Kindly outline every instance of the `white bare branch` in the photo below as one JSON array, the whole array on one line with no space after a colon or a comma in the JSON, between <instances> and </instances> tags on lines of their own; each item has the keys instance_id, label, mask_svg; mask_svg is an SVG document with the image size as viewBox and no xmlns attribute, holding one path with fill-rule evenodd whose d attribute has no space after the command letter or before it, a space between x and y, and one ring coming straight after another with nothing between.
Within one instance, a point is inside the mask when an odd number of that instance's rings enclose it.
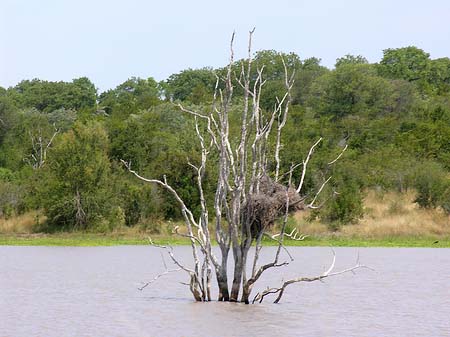
<instances>
[{"instance_id":1,"label":"white bare branch","mask_svg":"<svg viewBox=\"0 0 450 337\"><path fill-rule=\"evenodd\" d=\"M34 169L38 169L43 167L47 159L47 153L53 142L55 138L61 131L53 124L54 131L51 137L46 140L42 134L42 129L40 128L37 129L37 134L30 132L29 131L29 135L31 140L32 149L32 153L28 157L32 159L25 158L24 161L28 162Z\"/></svg>"},{"instance_id":2,"label":"white bare branch","mask_svg":"<svg viewBox=\"0 0 450 337\"><path fill-rule=\"evenodd\" d=\"M331 180L332 176L329 177L329 178L324 181L315 195L313 199L307 206L308 208L315 209L322 207L320 206L315 206L314 204L328 182Z\"/></svg>"},{"instance_id":3,"label":"white bare branch","mask_svg":"<svg viewBox=\"0 0 450 337\"><path fill-rule=\"evenodd\" d=\"M239 295L242 302L248 303L252 287L266 270L288 265L289 261L281 261L280 252L285 250L292 262L293 257L284 245L285 238L301 242L307 237L295 229L287 233L286 228L289 213L303 208L306 197L301 194L310 160L322 137L312 145L302 163L291 166L287 173L281 174L282 131L286 124L290 105L292 101L291 92L294 83L295 71L290 72L283 57L285 94L276 98L271 111L267 111L260 106L265 82L264 65L254 65L252 51L253 28L249 33L247 58L237 64L234 60L234 31L231 37L229 62L224 75L215 74L216 80L212 104L208 112L196 111L177 103L180 110L194 117L195 131L200 144L201 161L187 163L195 171L200 204L199 217L195 218L175 189L169 184L164 176L162 180L145 178L132 169L130 163L122 161L128 171L144 182L155 183L168 191L179 204L187 230L174 227L174 233L190 240L194 262L192 269L183 266L174 256L171 246L158 246L166 250L177 269L186 271L190 276L190 289L196 301L207 301L211 299L211 273L215 271L219 292L218 301L238 301ZM211 229L204 179L206 175L207 162L211 153L216 159L217 174L211 176L217 176L214 198L214 233L210 233ZM300 278L287 281L281 287L268 289L254 298L261 302L266 295L278 293L280 298L288 284L317 280L339 274L333 271L335 261L333 257L333 262L326 272L316 278ZM263 247L262 240L264 233L279 244L271 262L259 265L259 257ZM279 233L272 235L266 233L277 219L282 219L282 225ZM316 202L331 176L320 187L312 200L306 207L317 208ZM296 187L291 187L293 173L301 164L302 168L301 178ZM240 125L230 127L230 115L234 115L240 108ZM221 253L220 259L213 254L211 235L216 239ZM229 253L233 254L234 267L232 281L228 277ZM233 98L234 85L241 86L243 94L237 101ZM166 271L147 283L143 288L172 271L166 267ZM252 261L249 255L250 247L254 244L256 248ZM347 146L337 157L327 164L331 165L341 158ZM274 179L270 178L269 169L274 165ZM279 182L285 179L290 175L286 186ZM39 139L32 145L38 147Z\"/></svg>"},{"instance_id":4,"label":"white bare branch","mask_svg":"<svg viewBox=\"0 0 450 337\"><path fill-rule=\"evenodd\" d=\"M163 276L167 275L168 274L182 270L181 268L169 269L162 254L161 255L162 261L165 268L165 271L162 273L157 275L152 279L144 284L140 287L137 289L141 291L151 284L153 283Z\"/></svg>"},{"instance_id":5,"label":"white bare branch","mask_svg":"<svg viewBox=\"0 0 450 337\"><path fill-rule=\"evenodd\" d=\"M305 234L300 234L297 228L295 228L289 233L284 233L284 236L296 241L302 241L306 239L306 238L310 236ZM270 235L270 238L275 240L276 238L280 236L280 233L276 233L278 234Z\"/></svg>"},{"instance_id":6,"label":"white bare branch","mask_svg":"<svg viewBox=\"0 0 450 337\"><path fill-rule=\"evenodd\" d=\"M275 151L276 170L275 171L275 181L278 181L279 177L280 163L281 137L281 133L286 123L290 104L292 99L291 92L292 86L293 88L294 81L295 69L292 73L289 79L288 70L286 64L283 57L281 57L283 64L285 76L285 83L287 102L282 116L278 115L278 123L276 144ZM279 106L281 107L281 103Z\"/></svg>"},{"instance_id":7,"label":"white bare branch","mask_svg":"<svg viewBox=\"0 0 450 337\"><path fill-rule=\"evenodd\" d=\"M148 236L149 244L152 246L166 250L171 259L174 263L176 265L181 269L189 273L189 274L194 273L194 270L191 269L186 267L177 260L173 252L173 247L168 245L161 245L154 243L150 236L149 238Z\"/></svg>"},{"instance_id":8,"label":"white bare branch","mask_svg":"<svg viewBox=\"0 0 450 337\"><path fill-rule=\"evenodd\" d=\"M317 142L312 145L305 160L304 159L302 165L303 167L302 172L301 179L297 188L296 192L299 193L300 193L304 183L304 179L306 174L307 168L307 166L312 154L313 154L314 150L318 144L322 141L322 137L321 136Z\"/></svg>"},{"instance_id":9,"label":"white bare branch","mask_svg":"<svg viewBox=\"0 0 450 337\"><path fill-rule=\"evenodd\" d=\"M348 148L348 144L347 144L337 157L335 159L328 163L328 165L331 165L337 162L342 156L347 149Z\"/></svg>"},{"instance_id":10,"label":"white bare branch","mask_svg":"<svg viewBox=\"0 0 450 337\"><path fill-rule=\"evenodd\" d=\"M292 254L289 251L278 238L280 235L280 233L273 235L269 233L264 233L267 237L277 242L283 249L287 254L289 257L291 262L294 261ZM285 235L286 237L286 234Z\"/></svg>"},{"instance_id":11,"label":"white bare branch","mask_svg":"<svg viewBox=\"0 0 450 337\"><path fill-rule=\"evenodd\" d=\"M355 265L340 271L333 272L335 265L336 259L336 255L334 250L332 248L333 258L332 262L330 266L325 272L318 276L312 277L300 277L292 279L285 281L281 287L275 288L269 288L259 293L254 297L253 302L257 302L261 303L266 296L273 294L278 294L277 298L275 299L274 303L279 303L282 297L287 286L295 283L304 282L308 282L321 281L326 278L343 274L350 272L353 272L358 269L363 268L372 269L360 263L359 258L359 254Z\"/></svg>"}]
</instances>

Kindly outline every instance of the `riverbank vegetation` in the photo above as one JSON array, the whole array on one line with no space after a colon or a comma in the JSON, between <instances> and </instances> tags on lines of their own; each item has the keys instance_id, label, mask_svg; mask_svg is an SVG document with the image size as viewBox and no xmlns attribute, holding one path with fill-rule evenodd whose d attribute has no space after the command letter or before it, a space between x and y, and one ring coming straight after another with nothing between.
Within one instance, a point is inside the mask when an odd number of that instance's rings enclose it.
<instances>
[{"instance_id":1,"label":"riverbank vegetation","mask_svg":"<svg viewBox=\"0 0 450 337\"><path fill-rule=\"evenodd\" d=\"M377 193L372 191L367 193L363 203L365 216L357 223L344 226L338 231L333 230L325 223L310 220L310 211L297 213L289 218L286 231L296 230L306 236L305 240L300 241L286 239L285 245L320 246L377 247L450 247L450 229L448 216L442 211L430 209L424 209L413 203L415 197L414 193L401 194L397 192ZM172 234L173 229L178 225L185 232L184 224L180 222L159 221L151 226L140 227L136 226L132 227L124 226L105 233L81 231L43 233L39 231L40 226L35 223L45 222L45 218L40 212L32 211L14 218L0 220L0 245L33 245L56 246L102 246L125 245L144 245L149 244L149 237L158 244L184 245L189 244L189 240ZM274 240L266 239L263 245L271 245L276 244Z\"/></svg>"},{"instance_id":2,"label":"riverbank vegetation","mask_svg":"<svg viewBox=\"0 0 450 337\"><path fill-rule=\"evenodd\" d=\"M200 163L200 151L193 118L178 108L179 103L191 110L207 111L211 105L217 76L224 77L226 68L185 69L158 83L153 78L130 78L115 88L101 93L87 77L67 82L53 82L37 79L25 80L10 88L0 88L0 230L3 243L22 239L13 233L25 233L36 240L64 237L63 232L88 233L135 233L140 243L148 234L168 236L172 224L181 221L181 212L170 194L151 185L143 185L120 164L121 159L131 163L133 169L145 176L166 179L173 186L195 215L200 214L199 193L196 187L196 173L188 163ZM318 200L327 201L321 209L296 214L287 225L309 236L303 244L325 240L388 241L392 238L430 238L440 242L449 235L450 189L450 58L433 59L424 51L415 47L386 49L379 63L370 64L364 57L348 55L338 59L334 70L323 67L317 58L301 59L298 55L265 50L254 54L254 64L264 66L265 86L262 93L261 108L268 111L284 91L284 61L290 70L296 69L289 120L284 129L280 172L288 172L291 163L302 162L315 140L322 138L309 165L311 174L305 179L304 194L310 201L328 176L333 176ZM212 208L217 175L210 169L204 179L204 190L208 207ZM242 105L244 94L236 79L232 107ZM240 127L239 111L230 110L230 126L232 130ZM346 147L347 149L336 165L331 168L326 164ZM239 74L243 60L236 60L233 65L235 74ZM31 233L54 233L50 237ZM269 139L268 146L274 147L275 139ZM298 181L300 172L295 172L293 179ZM258 77L254 71L251 82Z\"/></svg>"}]
</instances>

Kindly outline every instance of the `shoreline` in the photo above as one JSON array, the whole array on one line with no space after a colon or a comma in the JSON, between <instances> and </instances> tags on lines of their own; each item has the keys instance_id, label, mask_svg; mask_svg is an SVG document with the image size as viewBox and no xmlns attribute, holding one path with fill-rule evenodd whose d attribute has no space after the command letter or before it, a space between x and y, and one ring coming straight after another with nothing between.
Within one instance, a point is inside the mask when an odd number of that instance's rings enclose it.
<instances>
[{"instance_id":1,"label":"shoreline","mask_svg":"<svg viewBox=\"0 0 450 337\"><path fill-rule=\"evenodd\" d=\"M83 247L106 246L135 245L149 245L148 235L140 234L135 235L115 233L102 234L82 233L30 234L0 234L0 246L70 246ZM417 247L440 248L450 248L450 237L438 237L440 236L426 237L409 236L375 237L345 236L337 234L310 236L303 241L285 240L285 246L310 246L359 247ZM191 244L188 239L167 235L152 235L152 239L156 244L185 245ZM267 239L263 241L263 245L268 246L276 246L277 242Z\"/></svg>"}]
</instances>

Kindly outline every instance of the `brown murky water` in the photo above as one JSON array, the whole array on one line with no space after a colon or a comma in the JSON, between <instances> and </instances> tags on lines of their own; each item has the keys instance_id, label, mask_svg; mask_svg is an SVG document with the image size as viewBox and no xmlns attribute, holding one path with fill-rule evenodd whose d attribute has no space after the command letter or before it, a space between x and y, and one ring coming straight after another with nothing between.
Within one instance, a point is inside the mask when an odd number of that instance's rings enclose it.
<instances>
[{"instance_id":1,"label":"brown murky water","mask_svg":"<svg viewBox=\"0 0 450 337\"><path fill-rule=\"evenodd\" d=\"M287 291L281 304L275 305L269 301L256 305L224 303L193 303L187 288L179 283L188 279L182 272L167 275L142 291L137 290L141 283L163 271L160 254L157 248L140 246L114 247L0 247L0 337L42 336L285 336L450 336L450 249L338 248L336 270L353 265L358 252L362 261L376 270L358 270L356 275L346 274L315 283L292 285ZM259 282L260 287L277 285L285 278L297 275L312 276L325 271L332 259L329 248L290 248L296 260L288 267L270 271ZM182 259L189 261L190 252L188 247L175 247L175 253ZM267 259L273 248L266 248Z\"/></svg>"}]
</instances>

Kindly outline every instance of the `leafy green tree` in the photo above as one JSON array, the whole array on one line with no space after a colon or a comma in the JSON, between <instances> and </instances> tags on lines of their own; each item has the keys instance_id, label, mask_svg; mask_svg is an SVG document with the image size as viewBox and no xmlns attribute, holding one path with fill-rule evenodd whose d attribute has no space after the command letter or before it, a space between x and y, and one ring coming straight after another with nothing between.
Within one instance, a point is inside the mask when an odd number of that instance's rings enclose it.
<instances>
[{"instance_id":1,"label":"leafy green tree","mask_svg":"<svg viewBox=\"0 0 450 337\"><path fill-rule=\"evenodd\" d=\"M410 81L416 81L427 78L427 73L429 70L430 61L429 54L418 48L413 46L394 49L387 49L383 51L383 57L380 63L379 70L382 75L392 78L403 79Z\"/></svg>"},{"instance_id":2,"label":"leafy green tree","mask_svg":"<svg viewBox=\"0 0 450 337\"><path fill-rule=\"evenodd\" d=\"M438 120L435 122L426 121L408 122L401 123L399 134L396 143L405 151L409 153L414 154L416 158L423 160L431 160L438 161L448 169L450 166L450 127L448 123Z\"/></svg>"},{"instance_id":3,"label":"leafy green tree","mask_svg":"<svg viewBox=\"0 0 450 337\"><path fill-rule=\"evenodd\" d=\"M440 83L440 76L446 76L442 72L440 61L433 66L428 53L414 46L407 47L394 49L387 49L383 51L383 57L378 67L378 70L381 75L393 79L402 79L416 84L422 93L430 93L441 84L434 83L437 79Z\"/></svg>"},{"instance_id":4,"label":"leafy green tree","mask_svg":"<svg viewBox=\"0 0 450 337\"><path fill-rule=\"evenodd\" d=\"M48 115L40 112L35 109L31 109L16 114L13 121L0 146L0 163L7 168L14 170L19 170L25 166L34 166L40 160L40 150L49 151L50 141L55 134L55 127L49 121Z\"/></svg>"},{"instance_id":5,"label":"leafy green tree","mask_svg":"<svg viewBox=\"0 0 450 337\"><path fill-rule=\"evenodd\" d=\"M188 165L187 159L195 163L198 159L198 154L196 150L197 140L191 132L193 127L192 120L171 103L165 103L137 114L130 115L128 119L122 122L110 120L109 131L111 142L111 157L117 161L121 159L131 162L132 167L144 175L162 178L165 174L167 179L185 199L190 206L199 207L195 202L198 196L194 170ZM157 210L167 218L175 218L180 215L178 207L169 194L160 191L151 207Z\"/></svg>"},{"instance_id":6,"label":"leafy green tree","mask_svg":"<svg viewBox=\"0 0 450 337\"><path fill-rule=\"evenodd\" d=\"M43 175L39 196L48 219L49 228L57 230L65 229L72 230L94 229L99 228L103 230L116 226L118 219L114 201L109 184L111 170L108 154L109 141L105 130L97 121L86 124L76 123L73 129L64 134L56 143Z\"/></svg>"},{"instance_id":7,"label":"leafy green tree","mask_svg":"<svg viewBox=\"0 0 450 337\"><path fill-rule=\"evenodd\" d=\"M114 194L117 198L121 208L124 213L124 224L129 227L138 225L142 228L158 233L160 229L159 227L160 221L165 215L165 203L164 196L159 193L158 189L153 186L144 185L140 184L134 179L128 175L124 174L122 167L115 167L112 178L114 183Z\"/></svg>"},{"instance_id":8,"label":"leafy green tree","mask_svg":"<svg viewBox=\"0 0 450 337\"><path fill-rule=\"evenodd\" d=\"M257 69L263 69L263 80L266 81L261 93L261 102L260 100L261 107L267 110L273 110L275 102L282 99L286 91L285 84L285 66L293 71L301 68L302 62L296 53L282 53L271 50L263 50L255 53L253 63L254 70L253 77L256 78L257 74Z\"/></svg>"},{"instance_id":9,"label":"leafy green tree","mask_svg":"<svg viewBox=\"0 0 450 337\"><path fill-rule=\"evenodd\" d=\"M434 87L437 94L440 95L445 94L450 92L450 59L447 57L442 58L431 60L430 65L430 69L429 80L430 84Z\"/></svg>"},{"instance_id":10,"label":"leafy green tree","mask_svg":"<svg viewBox=\"0 0 450 337\"><path fill-rule=\"evenodd\" d=\"M336 69L337 68L343 65L354 64L368 64L368 60L364 57L360 55L355 56L350 54L348 54L343 57L337 59L335 65Z\"/></svg>"},{"instance_id":11,"label":"leafy green tree","mask_svg":"<svg viewBox=\"0 0 450 337\"><path fill-rule=\"evenodd\" d=\"M99 95L99 105L107 114L111 114L125 118L131 114L136 113L140 110L148 109L160 103L160 93L161 89L156 81L152 78L144 79L132 77L115 88Z\"/></svg>"},{"instance_id":12,"label":"leafy green tree","mask_svg":"<svg viewBox=\"0 0 450 337\"><path fill-rule=\"evenodd\" d=\"M448 57L431 60L430 55L421 49L413 46L408 47L384 50L384 55L378 67L379 73L383 76L396 79L403 79L416 84L423 94L436 94L441 95L449 92L450 88L450 60Z\"/></svg>"},{"instance_id":13,"label":"leafy green tree","mask_svg":"<svg viewBox=\"0 0 450 337\"><path fill-rule=\"evenodd\" d=\"M318 115L327 116L333 119L340 118L350 115L361 116L372 116L382 115L391 112L395 105L393 88L389 81L378 76L372 65L360 64L349 64L342 65L335 70L322 76L315 82L313 90L313 96L310 103Z\"/></svg>"},{"instance_id":14,"label":"leafy green tree","mask_svg":"<svg viewBox=\"0 0 450 337\"><path fill-rule=\"evenodd\" d=\"M17 112L15 107L10 99L4 95L0 95L0 146L2 143L4 138L8 132L14 125Z\"/></svg>"},{"instance_id":15,"label":"leafy green tree","mask_svg":"<svg viewBox=\"0 0 450 337\"><path fill-rule=\"evenodd\" d=\"M406 116L411 115L414 110L414 107L419 104L419 96L417 87L413 83L400 79L395 80L391 80L389 81L393 89L393 104L390 110L400 116Z\"/></svg>"},{"instance_id":16,"label":"leafy green tree","mask_svg":"<svg viewBox=\"0 0 450 337\"><path fill-rule=\"evenodd\" d=\"M274 50L262 50L255 53L253 62L258 69L264 67L265 80L284 80L285 74L284 63L288 69L296 70L301 68L302 63L298 55L292 52L288 53L278 52ZM256 71L254 75L256 77Z\"/></svg>"},{"instance_id":17,"label":"leafy green tree","mask_svg":"<svg viewBox=\"0 0 450 337\"><path fill-rule=\"evenodd\" d=\"M73 125L78 118L78 114L76 110L61 108L63 109L58 109L46 114L49 123L62 132L68 131Z\"/></svg>"},{"instance_id":18,"label":"leafy green tree","mask_svg":"<svg viewBox=\"0 0 450 337\"><path fill-rule=\"evenodd\" d=\"M333 181L328 192L328 198L325 202L323 208L318 210L317 214L321 220L329 224L330 228L337 230L342 225L354 223L363 216L363 199L364 195L362 191L362 181L360 181L361 176L358 171L358 167L353 162L349 162L340 164L335 170L333 177Z\"/></svg>"},{"instance_id":19,"label":"leafy green tree","mask_svg":"<svg viewBox=\"0 0 450 337\"><path fill-rule=\"evenodd\" d=\"M68 109L79 110L92 109L96 107L97 99L97 89L93 83L86 77L80 77L82 78L75 79L68 86L68 90L66 100L66 102L70 102L70 105L66 106L62 107Z\"/></svg>"},{"instance_id":20,"label":"leafy green tree","mask_svg":"<svg viewBox=\"0 0 450 337\"><path fill-rule=\"evenodd\" d=\"M301 67L296 69L296 75L294 85L292 90L293 100L293 104L300 104L305 105L307 102L312 100L311 94L313 83L321 76L329 72L329 70L325 67L320 65L321 60L317 58L312 57L307 59L303 61Z\"/></svg>"},{"instance_id":21,"label":"leafy green tree","mask_svg":"<svg viewBox=\"0 0 450 337\"><path fill-rule=\"evenodd\" d=\"M29 80L25 80L21 82L14 87L8 89L8 95L19 108L25 109L34 108L42 112L48 113L61 108L78 110L89 109L95 109L97 94L97 90L90 80L85 77L83 77L69 82L57 82L45 81L37 79Z\"/></svg>"},{"instance_id":22,"label":"leafy green tree","mask_svg":"<svg viewBox=\"0 0 450 337\"><path fill-rule=\"evenodd\" d=\"M164 94L167 99L172 101L176 100L187 101L197 104L210 100L211 100L214 90L216 82L216 77L213 70L211 68L191 69L189 68L178 73L171 75L163 85L164 87Z\"/></svg>"},{"instance_id":23,"label":"leafy green tree","mask_svg":"<svg viewBox=\"0 0 450 337\"><path fill-rule=\"evenodd\" d=\"M415 178L415 187L417 191L417 195L415 200L422 208L434 208L440 205L442 197L450 186L450 180L448 177L448 173L438 164L434 162L427 162L417 167Z\"/></svg>"}]
</instances>

